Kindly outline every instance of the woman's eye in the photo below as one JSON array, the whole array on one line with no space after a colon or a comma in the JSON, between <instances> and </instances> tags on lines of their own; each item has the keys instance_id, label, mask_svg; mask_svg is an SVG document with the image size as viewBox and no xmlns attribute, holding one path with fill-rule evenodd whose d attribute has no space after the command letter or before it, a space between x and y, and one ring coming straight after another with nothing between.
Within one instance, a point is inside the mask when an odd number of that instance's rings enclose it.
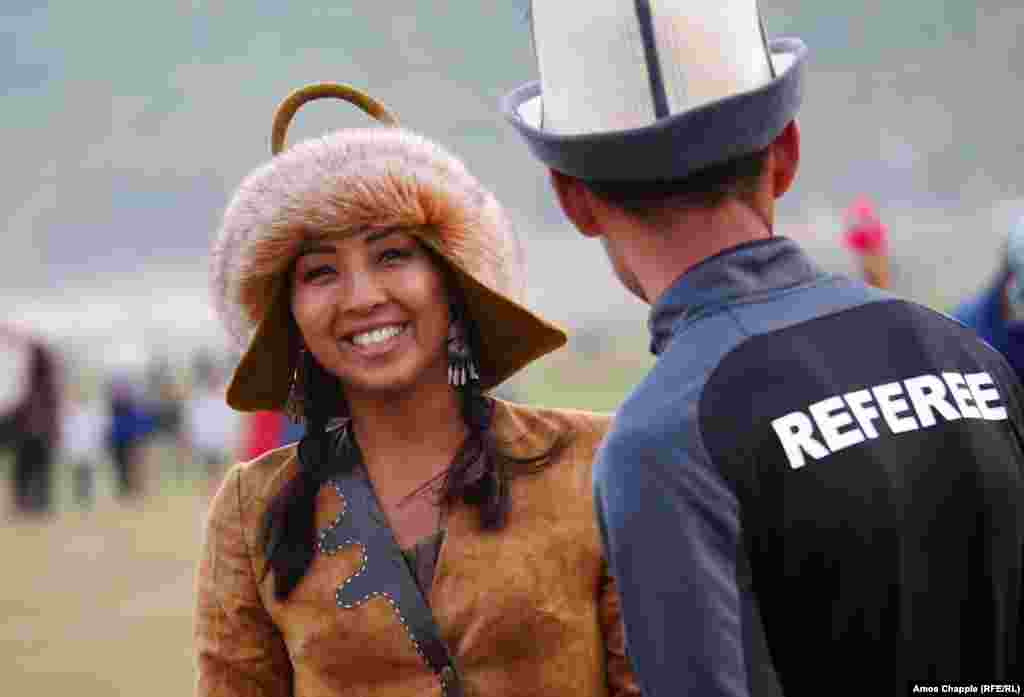
<instances>
[{"instance_id":1,"label":"woman's eye","mask_svg":"<svg viewBox=\"0 0 1024 697\"><path fill-rule=\"evenodd\" d=\"M379 260L384 263L393 263L407 258L411 256L411 252L408 250L400 248L389 248L381 252L379 256Z\"/></svg>"},{"instance_id":2,"label":"woman's eye","mask_svg":"<svg viewBox=\"0 0 1024 697\"><path fill-rule=\"evenodd\" d=\"M326 265L319 266L313 267L307 269L302 272L301 276L303 283L311 283L333 271L331 267Z\"/></svg>"}]
</instances>

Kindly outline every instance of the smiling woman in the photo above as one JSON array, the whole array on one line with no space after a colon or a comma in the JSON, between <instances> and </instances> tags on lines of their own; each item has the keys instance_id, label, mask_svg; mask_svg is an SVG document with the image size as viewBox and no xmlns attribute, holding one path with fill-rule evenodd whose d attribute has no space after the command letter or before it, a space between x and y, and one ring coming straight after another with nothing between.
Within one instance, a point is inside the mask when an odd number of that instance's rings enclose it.
<instances>
[{"instance_id":1,"label":"smiling woman","mask_svg":"<svg viewBox=\"0 0 1024 697\"><path fill-rule=\"evenodd\" d=\"M429 385L446 385L447 361L446 341L450 322L443 270L411 234L394 229L351 236L340 240L318 242L301 249L292 278L292 311L307 348L318 358L319 364L342 381L349 401L380 391L399 392Z\"/></svg>"},{"instance_id":2,"label":"smiling woman","mask_svg":"<svg viewBox=\"0 0 1024 697\"><path fill-rule=\"evenodd\" d=\"M233 468L212 505L197 586L196 633L200 695L535 695L638 695L624 650L617 594L600 547L590 488L590 464L609 419L586 412L530 408L493 398L487 392L535 359L564 345L566 335L524 306L520 248L499 204L450 153L398 126L342 130L283 150L286 123L304 100L327 95L352 100L385 121L394 121L382 107L349 87L319 86L296 93L280 109L273 138L278 155L244 180L228 207L213 252L213 283L221 314L243 343L244 353L227 392L227 402L241 411L285 409L306 421L303 440Z\"/></svg>"}]
</instances>

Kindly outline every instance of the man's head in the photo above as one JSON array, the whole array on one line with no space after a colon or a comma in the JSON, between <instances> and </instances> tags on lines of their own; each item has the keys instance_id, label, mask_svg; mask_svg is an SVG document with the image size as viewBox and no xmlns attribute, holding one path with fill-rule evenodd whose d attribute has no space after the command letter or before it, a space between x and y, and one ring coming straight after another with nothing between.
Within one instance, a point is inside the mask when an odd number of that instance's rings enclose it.
<instances>
[{"instance_id":1,"label":"man's head","mask_svg":"<svg viewBox=\"0 0 1024 697\"><path fill-rule=\"evenodd\" d=\"M533 0L531 20L541 80L515 91L506 98L503 110L537 157L551 169L553 183L565 211L584 235L601 237L623 282L637 293L633 259L639 251L660 255L660 248L620 234L626 229L636 231L674 228L681 222L695 234L701 223L760 221L766 233L772 222L775 198L789 188L799 157L799 136L794 120L801 98L806 47L796 39L766 40L755 0L721 0L713 5L673 0L658 3L603 0L570 7L560 0ZM694 238L694 251L705 247L702 240Z\"/></svg>"},{"instance_id":2,"label":"man's head","mask_svg":"<svg viewBox=\"0 0 1024 697\"><path fill-rule=\"evenodd\" d=\"M659 261L667 262L671 268L677 260L698 260L714 252L745 240L770 234L774 218L774 200L788 190L795 176L799 161L799 131L795 120L766 148L702 169L684 178L655 181L587 181L550 169L551 182L563 211L585 237L600 237L618 279L635 295L649 301L653 300L639 277L642 270ZM737 213L744 209L753 215L737 217ZM675 253L665 253L671 247Z\"/></svg>"}]
</instances>

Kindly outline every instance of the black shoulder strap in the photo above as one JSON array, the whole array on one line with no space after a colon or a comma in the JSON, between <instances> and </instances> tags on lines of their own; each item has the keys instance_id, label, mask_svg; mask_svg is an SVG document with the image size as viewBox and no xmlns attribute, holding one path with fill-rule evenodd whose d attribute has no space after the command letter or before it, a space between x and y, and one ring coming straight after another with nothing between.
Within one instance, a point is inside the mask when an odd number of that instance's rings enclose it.
<instances>
[{"instance_id":1,"label":"black shoulder strap","mask_svg":"<svg viewBox=\"0 0 1024 697\"><path fill-rule=\"evenodd\" d=\"M343 500L344 509L332 525L319 534L319 549L325 554L332 554L349 545L360 545L362 552L362 565L356 573L341 584L335 593L338 607L349 609L357 607L374 597L381 596L388 600L419 654L440 679L444 697L462 697L463 692L458 674L429 607L415 580L389 527L379 522L384 520L372 488L361 467L356 466L347 473L334 476L328 482Z\"/></svg>"}]
</instances>

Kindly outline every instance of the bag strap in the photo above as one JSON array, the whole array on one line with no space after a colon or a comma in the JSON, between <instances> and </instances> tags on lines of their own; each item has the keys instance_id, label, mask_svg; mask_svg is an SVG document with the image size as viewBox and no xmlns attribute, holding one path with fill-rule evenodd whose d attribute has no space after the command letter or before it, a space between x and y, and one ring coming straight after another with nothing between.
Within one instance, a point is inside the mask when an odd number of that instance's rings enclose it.
<instances>
[{"instance_id":1,"label":"bag strap","mask_svg":"<svg viewBox=\"0 0 1024 697\"><path fill-rule=\"evenodd\" d=\"M440 680L444 697L462 697L463 693L459 676L430 609L389 527L379 522L385 519L362 466L354 466L349 472L333 476L328 482L343 500L344 509L332 525L319 534L319 549L326 554L332 554L349 545L360 545L362 552L362 565L356 573L341 584L336 592L336 602L342 609L353 609L378 596L388 600L417 651Z\"/></svg>"}]
</instances>

